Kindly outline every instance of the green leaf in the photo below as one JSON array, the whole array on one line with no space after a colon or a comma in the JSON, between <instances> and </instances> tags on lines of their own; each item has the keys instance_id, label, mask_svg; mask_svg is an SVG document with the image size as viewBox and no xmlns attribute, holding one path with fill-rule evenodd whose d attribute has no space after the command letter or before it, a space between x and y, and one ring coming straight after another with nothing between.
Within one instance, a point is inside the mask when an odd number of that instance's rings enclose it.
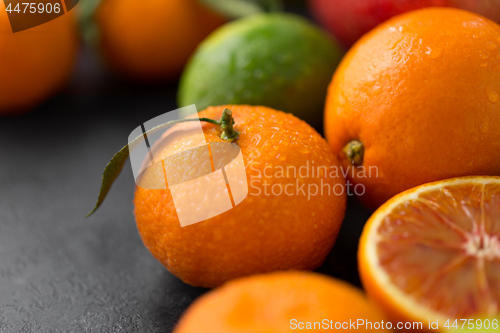
<instances>
[{"instance_id":1,"label":"green leaf","mask_svg":"<svg viewBox=\"0 0 500 333\"><path fill-rule=\"evenodd\" d=\"M96 45L99 40L99 29L97 24L94 19L94 15L103 0L83 0L85 1L80 1L77 20L82 35L85 42L91 45Z\"/></svg>"},{"instance_id":2,"label":"green leaf","mask_svg":"<svg viewBox=\"0 0 500 333\"><path fill-rule=\"evenodd\" d=\"M95 206L92 211L85 216L86 218L93 214L100 206L103 202L111 187L114 182L120 173L126 161L129 156L129 147L128 145L124 147L117 153L114 156L105 168L102 179L101 186L97 202Z\"/></svg>"},{"instance_id":3,"label":"green leaf","mask_svg":"<svg viewBox=\"0 0 500 333\"><path fill-rule=\"evenodd\" d=\"M130 150L133 150L138 143L145 139L144 137L157 131L178 123L193 121L201 121L208 122L213 124L220 125L221 121L205 118L193 118L191 119L185 119L173 120L154 127L136 138L118 152L113 157L106 167L103 174L100 190L96 204L92 211L88 213L85 217L88 217L94 213L102 204L112 185L122 170L126 161L130 154Z\"/></svg>"},{"instance_id":4,"label":"green leaf","mask_svg":"<svg viewBox=\"0 0 500 333\"><path fill-rule=\"evenodd\" d=\"M200 1L217 12L228 18L233 19L241 18L250 15L266 12L277 11L281 11L283 7L281 0L198 0Z\"/></svg>"}]
</instances>

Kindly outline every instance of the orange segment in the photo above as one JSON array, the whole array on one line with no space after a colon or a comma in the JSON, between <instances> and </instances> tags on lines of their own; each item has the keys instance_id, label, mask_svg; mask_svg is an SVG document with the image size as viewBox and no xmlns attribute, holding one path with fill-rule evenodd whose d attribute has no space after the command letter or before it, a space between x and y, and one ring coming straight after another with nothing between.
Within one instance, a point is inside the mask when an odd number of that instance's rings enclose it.
<instances>
[{"instance_id":1,"label":"orange segment","mask_svg":"<svg viewBox=\"0 0 500 333\"><path fill-rule=\"evenodd\" d=\"M380 301L394 320L422 320L426 325L429 319L468 318L472 317L498 315L500 302L500 177L464 177L423 185L396 196L375 212L366 225L361 238L359 257L361 277L369 295Z\"/></svg>"}]
</instances>

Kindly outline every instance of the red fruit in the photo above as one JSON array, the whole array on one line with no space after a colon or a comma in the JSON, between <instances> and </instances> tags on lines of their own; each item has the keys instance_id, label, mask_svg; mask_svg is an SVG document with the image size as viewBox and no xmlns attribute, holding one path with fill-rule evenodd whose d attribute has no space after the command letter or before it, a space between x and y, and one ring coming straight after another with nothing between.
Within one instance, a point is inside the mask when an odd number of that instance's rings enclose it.
<instances>
[{"instance_id":1,"label":"red fruit","mask_svg":"<svg viewBox=\"0 0 500 333\"><path fill-rule=\"evenodd\" d=\"M347 48L353 44L364 34L372 29L379 24L392 17L409 11L427 7L433 7L437 6L458 8L468 10L482 15L500 24L500 0L348 0L310 0L310 6L314 15L323 26L328 30Z\"/></svg>"}]
</instances>

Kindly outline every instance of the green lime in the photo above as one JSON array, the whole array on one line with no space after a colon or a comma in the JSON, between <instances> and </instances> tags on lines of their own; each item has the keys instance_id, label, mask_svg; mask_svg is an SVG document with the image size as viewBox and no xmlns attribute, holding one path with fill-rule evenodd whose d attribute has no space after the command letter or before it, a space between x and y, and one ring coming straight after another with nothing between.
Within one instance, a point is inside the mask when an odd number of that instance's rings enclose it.
<instances>
[{"instance_id":1,"label":"green lime","mask_svg":"<svg viewBox=\"0 0 500 333\"><path fill-rule=\"evenodd\" d=\"M325 33L305 19L291 14L273 13L254 15L229 23L212 33L199 47L185 69L181 78L178 96L179 107L195 104L199 111L209 106L228 104L240 104L261 105L292 113L320 130L323 114L323 108L328 84L342 56L341 48Z\"/></svg>"}]
</instances>

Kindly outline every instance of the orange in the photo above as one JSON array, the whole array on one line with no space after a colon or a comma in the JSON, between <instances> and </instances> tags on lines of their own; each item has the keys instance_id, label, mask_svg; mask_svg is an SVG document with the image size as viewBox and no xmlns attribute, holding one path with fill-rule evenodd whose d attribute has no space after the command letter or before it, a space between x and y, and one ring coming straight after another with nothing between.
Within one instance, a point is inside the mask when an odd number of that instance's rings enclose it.
<instances>
[{"instance_id":1,"label":"orange","mask_svg":"<svg viewBox=\"0 0 500 333\"><path fill-rule=\"evenodd\" d=\"M367 222L362 233L358 255L359 268L362 282L369 296L379 304L393 321L421 321L426 329L429 322L439 320L439 329L446 331L446 323L451 327L456 319L498 317L500 300L500 177L473 176L452 179L423 185L399 194L380 207Z\"/></svg>"},{"instance_id":2,"label":"orange","mask_svg":"<svg viewBox=\"0 0 500 333\"><path fill-rule=\"evenodd\" d=\"M319 331L332 330L337 326L337 330L379 332L390 331L373 325L386 325L385 319L369 302L361 291L344 282L319 274L307 272L291 272L274 273L248 277L233 281L204 295L193 303L181 319L174 333L185 333L214 332L221 333L272 333L289 332L295 330ZM354 323L360 325L352 327Z\"/></svg>"},{"instance_id":3,"label":"orange","mask_svg":"<svg viewBox=\"0 0 500 333\"><path fill-rule=\"evenodd\" d=\"M143 241L152 254L174 274L188 284L205 287L213 287L235 278L251 274L290 269L314 269L321 265L334 243L344 216L346 201L343 176L336 158L323 138L307 124L292 115L261 106L241 106L231 105L236 130L241 132L235 143L240 147L244 162L249 193L244 200L233 208L219 215L198 223L181 227L174 205L170 189L151 189L154 182L169 182L162 176L158 178L154 168L147 168L139 184L149 183L149 188L137 187L134 200L137 225ZM161 159L185 151L188 142L196 140L195 135L188 132L181 137L168 132L153 148ZM220 126L202 122L206 142L220 142ZM165 164L165 173L170 174L180 166L188 175L193 169L186 166L184 159ZM225 106L207 108L199 113L200 117L219 119ZM202 165L200 157L192 154L190 165ZM194 187L185 189L186 196L195 195L199 189Z\"/></svg>"},{"instance_id":4,"label":"orange","mask_svg":"<svg viewBox=\"0 0 500 333\"><path fill-rule=\"evenodd\" d=\"M348 181L364 186L365 192L360 198L374 209L400 191L428 182L454 177L479 174L488 175L500 175L500 26L478 15L456 9L442 8L430 8L412 12L393 18L364 36L346 55L337 70L329 87L325 110L325 131L327 140L344 168L349 168ZM352 162L357 168L352 170Z\"/></svg>"},{"instance_id":5,"label":"orange","mask_svg":"<svg viewBox=\"0 0 500 333\"><path fill-rule=\"evenodd\" d=\"M198 0L145 0L141 1L131 0L103 0L95 14L95 19L99 27L100 45L106 60L110 67L122 75L143 80L156 80L174 78L180 74L184 65L199 43L212 31L225 22L223 18L204 6Z\"/></svg>"},{"instance_id":6,"label":"orange","mask_svg":"<svg viewBox=\"0 0 500 333\"><path fill-rule=\"evenodd\" d=\"M48 99L61 89L71 75L78 50L79 40L74 17L73 10L53 20L30 29L15 33L12 32L5 7L4 2L0 2L0 71L1 75L0 86L0 114L19 114L27 111Z\"/></svg>"}]
</instances>

